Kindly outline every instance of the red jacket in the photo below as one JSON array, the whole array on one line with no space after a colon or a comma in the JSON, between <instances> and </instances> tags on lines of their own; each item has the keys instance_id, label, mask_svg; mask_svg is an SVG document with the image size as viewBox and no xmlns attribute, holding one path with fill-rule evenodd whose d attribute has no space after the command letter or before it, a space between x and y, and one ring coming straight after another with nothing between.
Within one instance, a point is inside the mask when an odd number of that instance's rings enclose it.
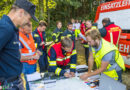
<instances>
[{"instance_id":1,"label":"red jacket","mask_svg":"<svg viewBox=\"0 0 130 90\"><path fill-rule=\"evenodd\" d=\"M67 52L66 55L63 55L61 47L61 43L57 43L52 46L54 49L56 53L56 59L57 65L61 66L65 66L70 62L70 58L72 53L72 50L71 52ZM48 55L50 56L50 51L49 49Z\"/></svg>"},{"instance_id":2,"label":"red jacket","mask_svg":"<svg viewBox=\"0 0 130 90\"><path fill-rule=\"evenodd\" d=\"M122 31L120 27L114 24L111 24L105 27L106 31L107 32L105 37L104 38L105 40L111 42L111 38L114 38L113 39L113 44L115 44L116 46L119 36L119 32L121 32ZM109 34L112 33L112 35ZM111 36L112 36L113 37L111 37Z\"/></svg>"},{"instance_id":3,"label":"red jacket","mask_svg":"<svg viewBox=\"0 0 130 90\"><path fill-rule=\"evenodd\" d=\"M66 67L69 63L70 69L71 72L75 72L76 66L77 55L76 52L75 48L72 49L71 52L66 52L63 50L62 49L61 42L57 43L54 43L56 44L52 45L48 52L49 66L49 71L51 72L55 72L55 74L60 75L64 75L65 71L66 72L63 67Z\"/></svg>"},{"instance_id":4,"label":"red jacket","mask_svg":"<svg viewBox=\"0 0 130 90\"><path fill-rule=\"evenodd\" d=\"M81 28L81 32L84 36L85 35L85 31L86 29L85 24L82 23L80 27Z\"/></svg>"}]
</instances>

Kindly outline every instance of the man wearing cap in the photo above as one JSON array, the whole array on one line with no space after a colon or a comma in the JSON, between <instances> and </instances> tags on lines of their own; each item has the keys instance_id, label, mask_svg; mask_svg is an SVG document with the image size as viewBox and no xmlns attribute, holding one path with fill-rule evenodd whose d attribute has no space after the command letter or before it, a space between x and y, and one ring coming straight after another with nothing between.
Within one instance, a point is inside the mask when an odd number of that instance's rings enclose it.
<instances>
[{"instance_id":1,"label":"man wearing cap","mask_svg":"<svg viewBox=\"0 0 130 90\"><path fill-rule=\"evenodd\" d=\"M3 89L8 90L24 90L22 81L20 77L22 70L22 63L20 61L19 43L19 38L18 31L17 27L27 23L30 22L31 17L35 20L37 21L36 17L34 16L35 10L35 5L25 0L16 0L15 4L12 7L8 15L3 15L3 16L0 21L0 85L1 85Z\"/></svg>"}]
</instances>

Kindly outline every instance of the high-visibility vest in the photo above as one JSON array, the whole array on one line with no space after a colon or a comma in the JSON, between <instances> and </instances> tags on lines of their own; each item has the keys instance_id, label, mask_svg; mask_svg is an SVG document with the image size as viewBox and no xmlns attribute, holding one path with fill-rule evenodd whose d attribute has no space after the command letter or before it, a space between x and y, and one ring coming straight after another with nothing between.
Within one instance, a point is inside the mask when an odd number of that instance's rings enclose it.
<instances>
[{"instance_id":1,"label":"high-visibility vest","mask_svg":"<svg viewBox=\"0 0 130 90\"><path fill-rule=\"evenodd\" d=\"M114 24L111 24L106 27L105 28L107 32L106 36L103 38L107 41L110 42L115 45L118 45L119 40L121 32L122 31L120 27Z\"/></svg>"},{"instance_id":2,"label":"high-visibility vest","mask_svg":"<svg viewBox=\"0 0 130 90\"><path fill-rule=\"evenodd\" d=\"M60 43L56 43L51 47L53 47L56 53L56 61L57 65L62 66L66 66L69 62L70 64L70 59L72 55L76 54L76 50L70 51L72 52L67 52L66 55L63 55L61 47L61 43L59 42ZM50 50L49 48L48 54L50 57ZM73 45L74 47L74 44Z\"/></svg>"},{"instance_id":3,"label":"high-visibility vest","mask_svg":"<svg viewBox=\"0 0 130 90\"><path fill-rule=\"evenodd\" d=\"M27 34L29 35L29 38L24 34L21 32L19 32L19 39L23 46L23 48L21 50L21 56L28 56L26 57L31 56L32 56L36 55L36 51L35 53L36 50L35 45L33 38L31 34ZM37 60L25 60L27 61L22 61L20 62L25 62L29 64L36 64Z\"/></svg>"},{"instance_id":4,"label":"high-visibility vest","mask_svg":"<svg viewBox=\"0 0 130 90\"><path fill-rule=\"evenodd\" d=\"M118 50L118 49L115 45L110 43L103 39L102 40L102 46L100 50L96 53L95 54L95 50L93 47L92 50L94 59L96 63L97 68L100 68L101 66L101 62L103 57L108 53L112 51L115 51L115 61L124 71L125 69L124 61L121 55ZM116 70L111 68L111 64L110 63L107 67L107 68L103 73L110 77L116 79L114 80L118 80L118 76Z\"/></svg>"}]
</instances>

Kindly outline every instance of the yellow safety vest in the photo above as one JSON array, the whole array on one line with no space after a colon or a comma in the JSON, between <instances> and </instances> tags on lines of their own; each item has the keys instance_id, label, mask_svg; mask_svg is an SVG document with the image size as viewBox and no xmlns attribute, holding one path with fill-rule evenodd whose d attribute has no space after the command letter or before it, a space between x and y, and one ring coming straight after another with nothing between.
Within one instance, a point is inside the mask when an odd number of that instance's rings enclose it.
<instances>
[{"instance_id":1,"label":"yellow safety vest","mask_svg":"<svg viewBox=\"0 0 130 90\"><path fill-rule=\"evenodd\" d=\"M110 43L103 39L102 40L102 48L96 53L95 54L95 50L96 49L92 48L93 56L97 66L97 68L100 68L101 66L101 62L103 57L108 53L114 50L115 52L115 60L118 65L125 71L125 68L124 61L121 55L118 50L118 49L115 45ZM118 76L116 70L115 69L111 70L109 70L111 66L110 63L107 67L107 68L103 73L110 77L116 79L114 80L118 80Z\"/></svg>"}]
</instances>

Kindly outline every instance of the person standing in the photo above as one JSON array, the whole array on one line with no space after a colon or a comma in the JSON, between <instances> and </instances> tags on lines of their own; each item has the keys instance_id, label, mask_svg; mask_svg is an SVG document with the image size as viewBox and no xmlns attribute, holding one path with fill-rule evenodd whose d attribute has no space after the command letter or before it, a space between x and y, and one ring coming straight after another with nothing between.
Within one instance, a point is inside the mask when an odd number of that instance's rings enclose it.
<instances>
[{"instance_id":1,"label":"person standing","mask_svg":"<svg viewBox=\"0 0 130 90\"><path fill-rule=\"evenodd\" d=\"M40 56L40 52L36 50L35 44L34 41L32 34L32 23L30 22L31 23L27 23L21 26L20 25L19 32L19 36L20 46L19 46L21 57L21 61L23 65L23 72L24 76L23 74L25 80L27 81L23 83L26 84L26 90L29 90L29 85L27 80L26 77L27 74L31 74L35 72L36 72L37 64L37 60L38 60Z\"/></svg>"},{"instance_id":2,"label":"person standing","mask_svg":"<svg viewBox=\"0 0 130 90\"><path fill-rule=\"evenodd\" d=\"M78 40L78 35L80 32L80 24L78 20L76 20L75 25L76 26L75 31L75 40Z\"/></svg>"},{"instance_id":3,"label":"person standing","mask_svg":"<svg viewBox=\"0 0 130 90\"><path fill-rule=\"evenodd\" d=\"M116 25L112 22L111 22L110 18L105 18L102 20L103 28L99 29L99 33L100 32L102 37L107 41L110 42L115 45L118 46L118 42L119 42L120 35L122 31L120 27Z\"/></svg>"},{"instance_id":4,"label":"person standing","mask_svg":"<svg viewBox=\"0 0 130 90\"><path fill-rule=\"evenodd\" d=\"M71 21L72 25L73 25L72 29L74 32L76 28L75 23L75 19L72 18Z\"/></svg>"},{"instance_id":5,"label":"person standing","mask_svg":"<svg viewBox=\"0 0 130 90\"><path fill-rule=\"evenodd\" d=\"M0 54L0 83L3 87L4 89L12 90L16 89L20 90L24 90L22 81L20 77L20 76L22 72L22 63L20 61L19 43L19 38L18 31L17 27L22 25L26 23L29 23L31 19L32 18L37 21L38 21L35 16L35 5L34 5L30 2L26 0L16 0L15 4L12 7L8 14L9 15L3 15L3 16L0 21ZM8 84L8 88L7 86ZM6 88L4 88L5 86Z\"/></svg>"},{"instance_id":6,"label":"person standing","mask_svg":"<svg viewBox=\"0 0 130 90\"><path fill-rule=\"evenodd\" d=\"M67 25L67 30L64 31L61 38L62 39L66 36L71 38L74 43L74 47L75 45L75 34L72 28L73 28L73 24L69 22Z\"/></svg>"},{"instance_id":7,"label":"person standing","mask_svg":"<svg viewBox=\"0 0 130 90\"><path fill-rule=\"evenodd\" d=\"M35 30L34 32L33 30L33 35L35 42L37 46L37 48L41 53L42 51L42 55L41 55L39 60L38 61L40 69L40 72L43 72L47 70L48 66L47 53L47 47L45 46L46 42L47 37L46 39L46 33L45 33L47 25L48 24L44 21L42 19L39 23L39 25Z\"/></svg>"},{"instance_id":8,"label":"person standing","mask_svg":"<svg viewBox=\"0 0 130 90\"><path fill-rule=\"evenodd\" d=\"M57 27L53 32L52 36L53 42L57 43L58 42L61 40L61 36L63 32L62 33L61 27L62 29L62 22L61 21L57 21L56 23Z\"/></svg>"},{"instance_id":9,"label":"person standing","mask_svg":"<svg viewBox=\"0 0 130 90\"><path fill-rule=\"evenodd\" d=\"M81 23L80 29L83 36L84 35L85 35L86 28L85 25L85 21L84 19Z\"/></svg>"},{"instance_id":10,"label":"person standing","mask_svg":"<svg viewBox=\"0 0 130 90\"><path fill-rule=\"evenodd\" d=\"M82 43L85 49L85 55L86 63L88 66L88 62L89 52L89 46L87 42L88 41L83 40L83 43ZM93 22L90 20L88 20L84 23L86 24L86 28L85 32L86 32L92 29L97 29L96 25L91 23Z\"/></svg>"}]
</instances>

